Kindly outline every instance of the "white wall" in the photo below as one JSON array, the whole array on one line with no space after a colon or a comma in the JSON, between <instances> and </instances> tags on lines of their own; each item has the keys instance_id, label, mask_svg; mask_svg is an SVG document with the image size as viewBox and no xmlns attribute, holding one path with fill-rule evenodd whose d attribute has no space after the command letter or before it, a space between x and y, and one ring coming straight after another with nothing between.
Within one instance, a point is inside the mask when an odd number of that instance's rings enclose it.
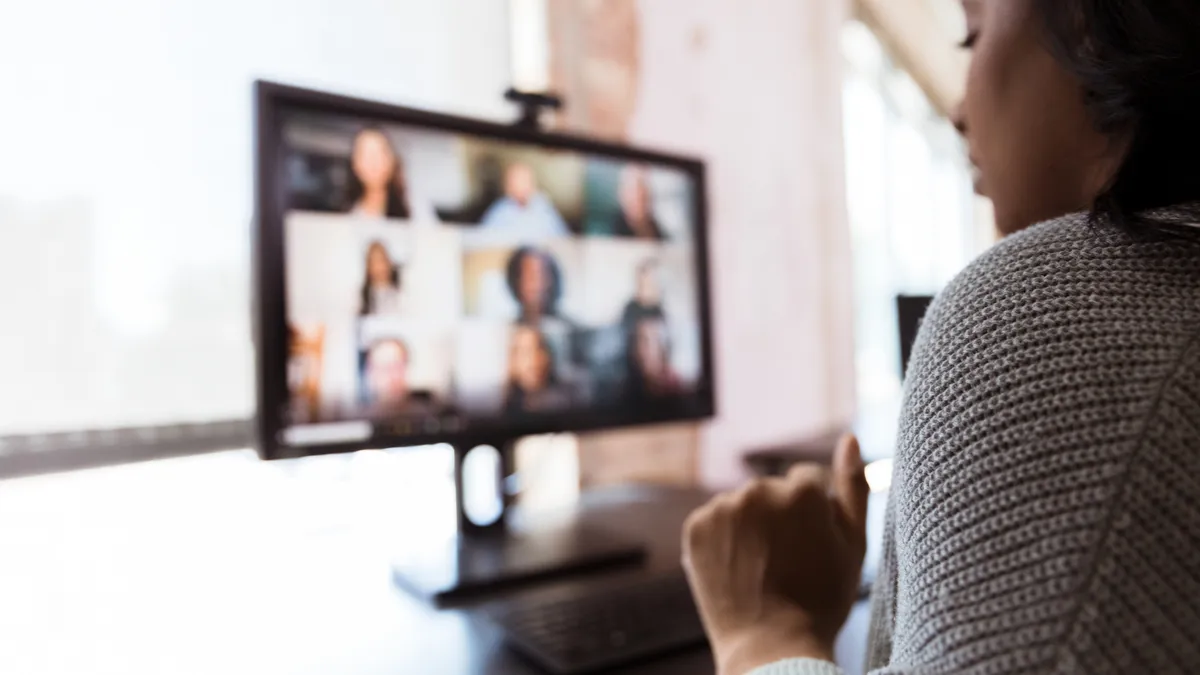
<instances>
[{"instance_id":1,"label":"white wall","mask_svg":"<svg viewBox=\"0 0 1200 675\"><path fill-rule=\"evenodd\" d=\"M800 2L793 0L657 0L642 2L642 71L638 109L630 135L633 142L678 148L703 155L709 162L713 270L720 416L706 433L701 464L702 480L711 485L729 485L742 477L741 450L791 439L851 420L854 412L854 377L849 236L845 212L841 120L841 59L838 36L846 11L844 1Z\"/></svg>"},{"instance_id":2,"label":"white wall","mask_svg":"<svg viewBox=\"0 0 1200 675\"><path fill-rule=\"evenodd\" d=\"M4 100L0 142L0 433L247 417L253 412L252 355L249 327L249 250L251 207L251 81L261 77L420 106L501 119L512 114L500 97L508 82L507 4L498 0L292 0L284 4L269 0L47 0L4 5L0 12L0 99Z\"/></svg>"}]
</instances>

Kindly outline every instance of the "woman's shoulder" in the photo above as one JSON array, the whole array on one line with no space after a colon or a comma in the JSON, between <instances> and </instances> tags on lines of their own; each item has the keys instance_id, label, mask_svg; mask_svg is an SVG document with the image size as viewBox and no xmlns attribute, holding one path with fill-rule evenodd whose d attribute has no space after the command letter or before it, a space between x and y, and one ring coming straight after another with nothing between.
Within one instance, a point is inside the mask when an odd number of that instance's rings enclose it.
<instances>
[{"instance_id":1,"label":"woman's shoulder","mask_svg":"<svg viewBox=\"0 0 1200 675\"><path fill-rule=\"evenodd\" d=\"M1038 224L1004 239L982 255L967 270L963 276L987 274L994 275L997 270L1010 274L1044 272L1047 266L1059 269L1064 274L1095 270L1122 260L1128 263L1128 272L1152 271L1156 268L1192 268L1200 264L1200 223L1195 237L1154 236L1151 232L1139 236L1108 222L1094 222L1084 213L1075 213ZM1170 223L1170 214L1164 210L1164 219Z\"/></svg>"},{"instance_id":2,"label":"woman's shoulder","mask_svg":"<svg viewBox=\"0 0 1200 675\"><path fill-rule=\"evenodd\" d=\"M904 657L950 658L957 643L929 639L929 627L955 622L956 640L983 644L996 636L996 623L979 617L1005 615L1008 635L1030 637L1029 654L1045 631L1070 630L1070 625L1053 626L1065 608L1086 600L1102 616L1121 616L1131 588L1141 594L1140 579L1165 579L1148 603L1174 613L1194 606L1194 595L1179 594L1200 567L1178 568L1200 525L1198 484L1191 478L1200 472L1200 443L1194 423L1200 413L1200 245L1133 237L1119 230L1072 217L1041 224L1000 243L961 274L932 305L910 364L892 484L892 533L898 572L894 645ZM1113 522L1152 523L1145 527L1108 526ZM1004 613L1014 601L1027 611ZM1104 595L1096 585L1119 591Z\"/></svg>"},{"instance_id":3,"label":"woman's shoulder","mask_svg":"<svg viewBox=\"0 0 1200 675\"><path fill-rule=\"evenodd\" d=\"M1116 228L1090 224L1084 214L1073 214L1038 224L1003 239L982 254L970 264L947 286L945 296L968 294L973 290L988 289L991 293L1003 290L1006 283L1033 277L1051 278L1083 271L1088 267L1103 265L1104 259L1119 254L1121 249L1135 246L1134 240Z\"/></svg>"},{"instance_id":4,"label":"woman's shoulder","mask_svg":"<svg viewBox=\"0 0 1200 675\"><path fill-rule=\"evenodd\" d=\"M1105 308L1118 311L1153 310L1200 297L1200 239L1137 237L1112 225L1090 222L1085 214L1072 214L1033 226L1003 240L975 260L948 285L932 306L929 318L960 323L964 313L982 312L989 315L1008 311L1023 315L1031 311L1066 312ZM1135 295L1148 304L1129 303Z\"/></svg>"},{"instance_id":5,"label":"woman's shoulder","mask_svg":"<svg viewBox=\"0 0 1200 675\"><path fill-rule=\"evenodd\" d=\"M1200 243L1139 238L1112 227L1091 223L1078 214L1040 224L1000 242L966 268L938 296L927 313L913 351L909 390L948 376L970 374L957 368L966 364L974 373L1018 371L1023 378L1059 367L1059 359L1069 357L1092 368L1121 368L1123 363L1136 362L1135 354L1161 349L1172 351L1200 331Z\"/></svg>"}]
</instances>

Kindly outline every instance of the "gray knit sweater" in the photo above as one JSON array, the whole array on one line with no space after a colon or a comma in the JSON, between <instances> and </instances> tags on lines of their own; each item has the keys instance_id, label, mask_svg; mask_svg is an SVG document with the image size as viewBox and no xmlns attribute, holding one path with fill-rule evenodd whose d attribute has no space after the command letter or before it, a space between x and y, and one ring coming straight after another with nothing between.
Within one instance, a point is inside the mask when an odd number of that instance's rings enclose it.
<instances>
[{"instance_id":1,"label":"gray knit sweater","mask_svg":"<svg viewBox=\"0 0 1200 675\"><path fill-rule=\"evenodd\" d=\"M1013 235L980 258L947 287L930 309L915 347L902 416L883 557L875 587L868 661L876 673L1200 673L1200 244L1136 242L1113 228L1093 228L1073 215ZM754 675L838 674L833 664L803 659L775 664Z\"/></svg>"}]
</instances>

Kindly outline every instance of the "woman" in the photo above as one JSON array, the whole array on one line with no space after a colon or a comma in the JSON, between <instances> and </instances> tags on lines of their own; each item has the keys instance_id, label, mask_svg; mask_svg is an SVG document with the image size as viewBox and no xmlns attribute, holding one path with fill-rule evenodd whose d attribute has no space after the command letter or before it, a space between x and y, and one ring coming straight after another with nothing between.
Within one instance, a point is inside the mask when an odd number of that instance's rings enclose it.
<instances>
[{"instance_id":1,"label":"woman","mask_svg":"<svg viewBox=\"0 0 1200 675\"><path fill-rule=\"evenodd\" d=\"M638 165L629 165L622 170L619 181L618 194L619 209L615 217L613 228L613 236L654 240L661 240L665 238L663 231L653 212L653 202L646 169Z\"/></svg>"},{"instance_id":2,"label":"woman","mask_svg":"<svg viewBox=\"0 0 1200 675\"><path fill-rule=\"evenodd\" d=\"M509 378L504 407L506 414L515 415L556 411L571 407L570 391L559 383L555 368L555 359L549 342L545 336L532 326L519 325L514 328L510 344L509 367Z\"/></svg>"},{"instance_id":3,"label":"woman","mask_svg":"<svg viewBox=\"0 0 1200 675\"><path fill-rule=\"evenodd\" d=\"M627 401L642 405L657 403L682 393L683 387L681 380L671 365L669 330L663 317L646 317L635 321L628 335L627 353L628 357L628 381Z\"/></svg>"},{"instance_id":4,"label":"woman","mask_svg":"<svg viewBox=\"0 0 1200 675\"><path fill-rule=\"evenodd\" d=\"M563 291L563 275L559 264L548 251L532 247L522 247L511 255L506 267L507 284L518 309L515 323L536 329L552 347L555 371L574 382L581 376L580 368L586 361L587 337L574 322L560 311L559 304Z\"/></svg>"},{"instance_id":5,"label":"woman","mask_svg":"<svg viewBox=\"0 0 1200 675\"><path fill-rule=\"evenodd\" d=\"M370 410L374 416L385 416L397 413L404 409L410 398L409 372L410 368L410 351L406 342L398 338L387 338L375 341L367 351L362 375L369 397Z\"/></svg>"},{"instance_id":6,"label":"woman","mask_svg":"<svg viewBox=\"0 0 1200 675\"><path fill-rule=\"evenodd\" d=\"M351 170L349 186L349 211L354 214L380 218L409 219L411 214L403 163L385 132L378 127L366 127L358 132L354 138L351 157Z\"/></svg>"},{"instance_id":7,"label":"woman","mask_svg":"<svg viewBox=\"0 0 1200 675\"><path fill-rule=\"evenodd\" d=\"M636 276L636 289L634 297L629 300L622 313L622 325L627 333L631 332L642 319L663 319L665 315L662 305L661 285L659 281L659 267L657 261L651 259L643 262L638 266Z\"/></svg>"},{"instance_id":8,"label":"woman","mask_svg":"<svg viewBox=\"0 0 1200 675\"><path fill-rule=\"evenodd\" d=\"M512 254L506 267L506 277L509 289L519 308L518 322L538 326L544 319L558 316L558 304L562 291L561 271L558 264L548 252L529 247L522 247Z\"/></svg>"},{"instance_id":9,"label":"woman","mask_svg":"<svg viewBox=\"0 0 1200 675\"><path fill-rule=\"evenodd\" d=\"M906 388L880 571L874 585L869 663L877 673L1200 673L1200 366L1200 218L1194 205L1200 193L1200 3L1087 0L964 0L974 56L961 119L985 193L994 201L997 223L1008 238L969 267L935 300L918 338ZM805 465L783 479L759 482L696 511L685 526L685 561L722 675L833 673L832 643L852 604L864 549L867 491L856 443L850 437L837 449L833 471Z\"/></svg>"},{"instance_id":10,"label":"woman","mask_svg":"<svg viewBox=\"0 0 1200 675\"><path fill-rule=\"evenodd\" d=\"M402 304L400 267L394 263L382 242L374 241L369 245L366 256L364 278L360 291L360 316L371 316L383 314L398 314L402 312Z\"/></svg>"}]
</instances>

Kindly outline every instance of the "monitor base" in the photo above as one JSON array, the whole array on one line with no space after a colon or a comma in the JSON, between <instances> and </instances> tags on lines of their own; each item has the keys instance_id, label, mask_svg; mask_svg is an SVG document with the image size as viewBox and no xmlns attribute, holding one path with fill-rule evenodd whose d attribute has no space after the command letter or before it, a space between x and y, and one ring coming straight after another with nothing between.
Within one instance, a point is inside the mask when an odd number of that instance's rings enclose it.
<instances>
[{"instance_id":1,"label":"monitor base","mask_svg":"<svg viewBox=\"0 0 1200 675\"><path fill-rule=\"evenodd\" d=\"M461 603L522 584L611 567L638 565L646 559L646 549L641 543L620 538L606 532L574 525L565 525L538 531L462 536L439 551L425 551L421 557L395 561L393 565L393 581L400 588L438 607Z\"/></svg>"},{"instance_id":2,"label":"monitor base","mask_svg":"<svg viewBox=\"0 0 1200 675\"><path fill-rule=\"evenodd\" d=\"M479 439L475 442L455 445L455 472L458 531L458 538L439 547L411 546L405 556L393 561L393 580L396 585L420 598L439 606L460 602L517 585L601 568L639 564L646 559L646 547L641 543L571 521L559 521L539 527L537 522L521 519L520 526L512 526L511 499L507 488L512 471L514 441L510 439ZM492 503L492 508L478 508L480 493L485 504Z\"/></svg>"}]
</instances>

